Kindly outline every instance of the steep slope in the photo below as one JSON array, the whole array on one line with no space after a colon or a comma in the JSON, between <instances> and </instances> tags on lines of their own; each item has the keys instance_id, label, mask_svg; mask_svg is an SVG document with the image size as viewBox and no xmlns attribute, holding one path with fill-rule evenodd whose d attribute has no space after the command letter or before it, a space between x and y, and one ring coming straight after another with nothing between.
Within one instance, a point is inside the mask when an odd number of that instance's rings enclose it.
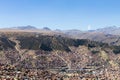
<instances>
[{"instance_id":1,"label":"steep slope","mask_svg":"<svg viewBox=\"0 0 120 80\"><path fill-rule=\"evenodd\" d=\"M15 43L15 42L10 41L8 38L4 37L0 37L0 50L3 50L14 49L16 44Z\"/></svg>"},{"instance_id":2,"label":"steep slope","mask_svg":"<svg viewBox=\"0 0 120 80\"><path fill-rule=\"evenodd\" d=\"M57 35L52 36L37 34L37 36L36 37L36 33L25 33L19 32L21 33L14 33L2 34L4 33L0 34L5 36L1 36L0 41L0 45L3 46L3 47L0 52L0 64L6 66L13 66L15 71L15 72L19 70L20 71L23 73L26 70L33 70L33 72L34 72L38 71L37 73L39 73L39 71L38 70L48 71L51 72L55 72L55 74L60 75L63 77L64 76L68 75L69 71L72 71L71 74L79 74L85 76L88 74L89 75L94 75L95 72L97 76L106 74L105 69L111 75L112 75L111 71L115 71L113 72L117 75L119 75L120 69L120 46L111 46L105 43L87 40L85 39L75 39L59 36L55 36ZM10 68L3 69L4 72L6 72L4 70L9 71L9 69L12 71ZM26 72L25 72L26 74L22 75L29 78L31 77L25 76L29 74ZM33 73L35 77L36 76L38 75L36 75ZM43 77L43 74L40 76ZM6 74L8 75L8 71ZM45 77L49 75L44 76ZM40 79L35 79L38 80ZM44 80L46 79L41 79Z\"/></svg>"}]
</instances>

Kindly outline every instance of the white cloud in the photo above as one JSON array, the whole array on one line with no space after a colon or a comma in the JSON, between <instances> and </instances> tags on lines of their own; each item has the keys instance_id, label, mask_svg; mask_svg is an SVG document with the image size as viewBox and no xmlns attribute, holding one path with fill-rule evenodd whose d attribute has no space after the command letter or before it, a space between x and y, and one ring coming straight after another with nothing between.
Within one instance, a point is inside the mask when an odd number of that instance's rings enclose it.
<instances>
[{"instance_id":1,"label":"white cloud","mask_svg":"<svg viewBox=\"0 0 120 80\"><path fill-rule=\"evenodd\" d=\"M88 25L87 29L90 30L91 30L91 25Z\"/></svg>"}]
</instances>

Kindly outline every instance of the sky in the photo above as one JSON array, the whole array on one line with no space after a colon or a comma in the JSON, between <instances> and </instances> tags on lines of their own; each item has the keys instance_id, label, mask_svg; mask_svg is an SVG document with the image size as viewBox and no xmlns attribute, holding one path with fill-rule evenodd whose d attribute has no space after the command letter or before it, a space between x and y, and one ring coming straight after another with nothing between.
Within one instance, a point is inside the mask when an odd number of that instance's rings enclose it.
<instances>
[{"instance_id":1,"label":"sky","mask_svg":"<svg viewBox=\"0 0 120 80\"><path fill-rule=\"evenodd\" d=\"M54 30L57 29L65 30L70 29L89 30L110 26L116 26L120 27L120 0L0 0L0 28L10 27L21 26L31 25L36 27L39 28L48 27Z\"/></svg>"}]
</instances>

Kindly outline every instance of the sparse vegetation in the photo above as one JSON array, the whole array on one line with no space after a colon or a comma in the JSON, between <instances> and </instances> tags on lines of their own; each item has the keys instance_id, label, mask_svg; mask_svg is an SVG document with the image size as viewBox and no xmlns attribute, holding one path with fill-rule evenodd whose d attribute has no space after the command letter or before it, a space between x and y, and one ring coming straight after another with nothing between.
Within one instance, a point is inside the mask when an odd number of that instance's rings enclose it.
<instances>
[{"instance_id":1,"label":"sparse vegetation","mask_svg":"<svg viewBox=\"0 0 120 80\"><path fill-rule=\"evenodd\" d=\"M90 51L94 54L99 53L99 51L95 50Z\"/></svg>"},{"instance_id":2,"label":"sparse vegetation","mask_svg":"<svg viewBox=\"0 0 120 80\"><path fill-rule=\"evenodd\" d=\"M115 46L113 50L113 53L118 54L120 54L120 46Z\"/></svg>"}]
</instances>

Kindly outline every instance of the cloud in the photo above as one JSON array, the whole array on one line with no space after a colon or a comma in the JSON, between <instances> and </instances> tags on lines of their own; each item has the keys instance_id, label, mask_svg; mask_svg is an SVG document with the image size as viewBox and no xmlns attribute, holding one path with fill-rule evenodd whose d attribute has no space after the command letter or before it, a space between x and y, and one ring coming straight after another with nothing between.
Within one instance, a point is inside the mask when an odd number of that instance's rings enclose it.
<instances>
[{"instance_id":1,"label":"cloud","mask_svg":"<svg viewBox=\"0 0 120 80\"><path fill-rule=\"evenodd\" d=\"M91 25L88 25L87 29L90 30L91 30Z\"/></svg>"}]
</instances>

